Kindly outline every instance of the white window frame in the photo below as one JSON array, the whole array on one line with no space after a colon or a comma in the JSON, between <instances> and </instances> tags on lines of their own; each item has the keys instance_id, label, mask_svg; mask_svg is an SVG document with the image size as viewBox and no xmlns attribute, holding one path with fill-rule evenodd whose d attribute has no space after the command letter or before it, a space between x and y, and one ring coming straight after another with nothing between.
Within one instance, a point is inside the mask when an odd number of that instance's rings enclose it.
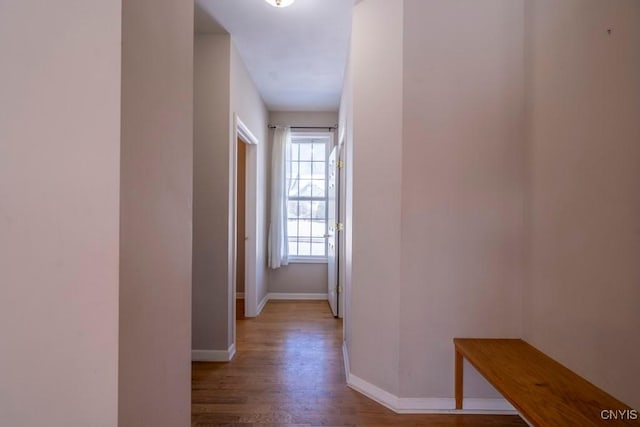
<instances>
[{"instance_id":1,"label":"white window frame","mask_svg":"<svg viewBox=\"0 0 640 427\"><path fill-rule=\"evenodd\" d=\"M302 139L326 139L325 148L325 195L324 199L325 203L325 230L324 234L326 235L328 231L328 177L329 179L328 168L329 165L328 158L333 147L333 132L327 131L322 132L314 131L310 132L306 131L291 131L291 137L292 141ZM289 254L289 263L323 264L328 263L328 250L326 237L324 238L325 252L325 256L300 256ZM287 157L287 168L290 161ZM296 198L296 200L304 200L304 198ZM287 237L287 245L288 243L288 235Z\"/></svg>"}]
</instances>

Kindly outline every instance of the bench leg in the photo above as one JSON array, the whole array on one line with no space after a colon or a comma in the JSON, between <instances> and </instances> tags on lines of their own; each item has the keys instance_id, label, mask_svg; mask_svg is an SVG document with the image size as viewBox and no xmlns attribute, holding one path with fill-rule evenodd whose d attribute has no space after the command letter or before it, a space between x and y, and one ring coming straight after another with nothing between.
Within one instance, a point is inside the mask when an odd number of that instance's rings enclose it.
<instances>
[{"instance_id":1,"label":"bench leg","mask_svg":"<svg viewBox=\"0 0 640 427\"><path fill-rule=\"evenodd\" d=\"M462 409L463 395L463 357L461 353L456 350L455 353L455 395L456 409Z\"/></svg>"}]
</instances>

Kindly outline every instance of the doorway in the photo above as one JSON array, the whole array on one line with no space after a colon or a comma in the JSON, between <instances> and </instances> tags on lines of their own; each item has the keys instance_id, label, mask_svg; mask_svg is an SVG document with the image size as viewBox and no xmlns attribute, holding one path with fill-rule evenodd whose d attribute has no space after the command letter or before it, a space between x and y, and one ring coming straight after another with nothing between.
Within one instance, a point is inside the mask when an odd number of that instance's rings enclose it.
<instances>
[{"instance_id":1,"label":"doorway","mask_svg":"<svg viewBox=\"0 0 640 427\"><path fill-rule=\"evenodd\" d=\"M236 177L237 183L236 198L237 202L236 221L237 226L236 241L236 319L243 319L245 316L245 300L244 296L245 290L245 272L246 264L245 260L246 252L246 248L245 241L248 239L246 231L246 155L247 151L246 144L239 137L236 142L238 147L237 156L237 170Z\"/></svg>"},{"instance_id":2,"label":"doorway","mask_svg":"<svg viewBox=\"0 0 640 427\"><path fill-rule=\"evenodd\" d=\"M229 298L228 302L229 312L228 323L233 341L232 345L235 350L236 336L236 318L240 316L238 305L242 306L242 317L255 317L257 313L258 302L257 282L257 261L259 252L258 241L258 218L257 213L259 184L258 179L258 147L259 141L238 116L234 114L234 130L231 141L230 172L230 180L232 184L230 188L229 231L229 266L230 273L228 279ZM243 290L238 299L239 288Z\"/></svg>"}]
</instances>

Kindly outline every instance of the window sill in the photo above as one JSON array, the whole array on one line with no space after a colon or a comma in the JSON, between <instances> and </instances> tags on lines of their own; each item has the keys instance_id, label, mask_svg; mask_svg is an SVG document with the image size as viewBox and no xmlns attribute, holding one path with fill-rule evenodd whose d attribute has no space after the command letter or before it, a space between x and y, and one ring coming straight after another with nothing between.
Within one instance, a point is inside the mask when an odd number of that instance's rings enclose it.
<instances>
[{"instance_id":1,"label":"window sill","mask_svg":"<svg viewBox=\"0 0 640 427\"><path fill-rule=\"evenodd\" d=\"M292 257L290 258L289 259L289 263L292 264L327 264L329 260L325 257Z\"/></svg>"}]
</instances>

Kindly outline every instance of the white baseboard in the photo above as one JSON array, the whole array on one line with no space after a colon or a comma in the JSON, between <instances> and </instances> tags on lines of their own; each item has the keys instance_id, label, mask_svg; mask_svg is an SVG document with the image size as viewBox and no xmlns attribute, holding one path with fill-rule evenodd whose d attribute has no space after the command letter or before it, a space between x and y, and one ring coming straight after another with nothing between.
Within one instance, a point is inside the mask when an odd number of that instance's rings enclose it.
<instances>
[{"instance_id":1,"label":"white baseboard","mask_svg":"<svg viewBox=\"0 0 640 427\"><path fill-rule=\"evenodd\" d=\"M505 399L497 398L492 399L474 398L463 398L463 406L465 409L474 410L497 411L506 411L510 413L515 413L516 409Z\"/></svg>"},{"instance_id":2,"label":"white baseboard","mask_svg":"<svg viewBox=\"0 0 640 427\"><path fill-rule=\"evenodd\" d=\"M191 359L196 362L227 362L233 359L236 351L235 342L226 350L192 350L192 354Z\"/></svg>"},{"instance_id":3,"label":"white baseboard","mask_svg":"<svg viewBox=\"0 0 640 427\"><path fill-rule=\"evenodd\" d=\"M347 345L343 342L343 353L345 369L345 375L348 386L393 411L402 414L503 414L512 415L518 412L504 399L487 399L467 398L463 399L463 410L455 410L455 398L409 398L399 397L376 386L351 373Z\"/></svg>"},{"instance_id":4,"label":"white baseboard","mask_svg":"<svg viewBox=\"0 0 640 427\"><path fill-rule=\"evenodd\" d=\"M245 293L243 292L236 292L236 299L245 299Z\"/></svg>"},{"instance_id":5,"label":"white baseboard","mask_svg":"<svg viewBox=\"0 0 640 427\"><path fill-rule=\"evenodd\" d=\"M258 306L256 316L260 315L267 302L271 300L328 300L328 294L324 293L282 293L276 292L274 293L267 293Z\"/></svg>"},{"instance_id":6,"label":"white baseboard","mask_svg":"<svg viewBox=\"0 0 640 427\"><path fill-rule=\"evenodd\" d=\"M344 370L345 374L345 379L348 383L348 379L350 372L350 363L346 341L343 339L342 351L343 351Z\"/></svg>"},{"instance_id":7,"label":"white baseboard","mask_svg":"<svg viewBox=\"0 0 640 427\"><path fill-rule=\"evenodd\" d=\"M269 299L269 294L266 294L262 300L259 304L257 308L257 311L256 316L260 315L260 314L264 308Z\"/></svg>"},{"instance_id":8,"label":"white baseboard","mask_svg":"<svg viewBox=\"0 0 640 427\"><path fill-rule=\"evenodd\" d=\"M268 294L269 300L328 300L328 293L283 293L275 292Z\"/></svg>"}]
</instances>

